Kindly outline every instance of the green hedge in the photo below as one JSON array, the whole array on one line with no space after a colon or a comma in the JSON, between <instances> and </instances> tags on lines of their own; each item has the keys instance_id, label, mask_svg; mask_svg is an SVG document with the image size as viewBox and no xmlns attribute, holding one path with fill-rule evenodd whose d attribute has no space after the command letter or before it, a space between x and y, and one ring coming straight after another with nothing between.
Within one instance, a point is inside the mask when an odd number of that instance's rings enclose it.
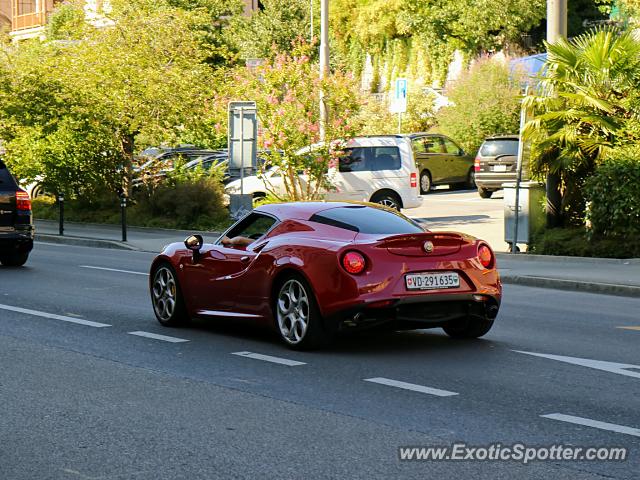
<instances>
[{"instance_id":1,"label":"green hedge","mask_svg":"<svg viewBox=\"0 0 640 480\"><path fill-rule=\"evenodd\" d=\"M587 218L590 223L590 228L594 237L626 239L640 237L640 156L635 151L621 150L611 156L609 160L597 167L595 173L585 183L585 196L589 206L587 210Z\"/></svg>"},{"instance_id":2,"label":"green hedge","mask_svg":"<svg viewBox=\"0 0 640 480\"><path fill-rule=\"evenodd\" d=\"M640 236L621 238L590 237L585 228L557 228L543 231L533 236L532 242L529 246L529 252L535 254L589 257L612 258L640 258Z\"/></svg>"}]
</instances>

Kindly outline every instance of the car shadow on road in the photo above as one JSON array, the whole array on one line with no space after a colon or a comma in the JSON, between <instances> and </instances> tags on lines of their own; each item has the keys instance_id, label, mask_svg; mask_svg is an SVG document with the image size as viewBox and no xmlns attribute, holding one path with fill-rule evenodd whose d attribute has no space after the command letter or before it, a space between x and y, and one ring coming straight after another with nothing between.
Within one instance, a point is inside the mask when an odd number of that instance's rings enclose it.
<instances>
[{"instance_id":1,"label":"car shadow on road","mask_svg":"<svg viewBox=\"0 0 640 480\"><path fill-rule=\"evenodd\" d=\"M495 348L498 344L490 339L460 340L453 339L447 336L439 329L424 329L407 331L374 331L356 332L335 336L328 345L312 352L323 355L330 355L335 354L351 356L367 356L371 354L390 357L399 356L405 356L417 353L429 355L454 352L457 354L470 352L487 351ZM236 340L240 342L251 341L262 343L266 346L272 346L281 349L284 355L289 350L282 343L275 331L262 324L258 324L254 321L245 319L193 319L186 328L215 336L221 336L231 341Z\"/></svg>"}]
</instances>

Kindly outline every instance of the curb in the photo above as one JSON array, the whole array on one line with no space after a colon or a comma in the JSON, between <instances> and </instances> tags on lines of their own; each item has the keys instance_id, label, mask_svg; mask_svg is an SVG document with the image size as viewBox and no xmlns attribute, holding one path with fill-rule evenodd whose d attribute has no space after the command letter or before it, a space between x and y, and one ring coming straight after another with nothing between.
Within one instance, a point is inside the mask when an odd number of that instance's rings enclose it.
<instances>
[{"instance_id":1,"label":"curb","mask_svg":"<svg viewBox=\"0 0 640 480\"><path fill-rule=\"evenodd\" d=\"M533 276L503 274L501 277L502 282L506 284L513 284L534 287L547 288L561 290L568 290L592 293L601 294L640 298L640 286L636 286L613 284L589 282Z\"/></svg>"},{"instance_id":2,"label":"curb","mask_svg":"<svg viewBox=\"0 0 640 480\"><path fill-rule=\"evenodd\" d=\"M89 247L113 249L135 251L139 251L139 249L130 245L120 242L108 240L96 239L88 238L84 237L64 236L44 234L36 234L35 239L36 242L42 241L43 242Z\"/></svg>"},{"instance_id":3,"label":"curb","mask_svg":"<svg viewBox=\"0 0 640 480\"><path fill-rule=\"evenodd\" d=\"M496 258L500 261L512 261L545 262L585 263L598 264L621 264L626 265L631 264L635 265L640 263L640 259L637 258L621 259L594 257L582 257L564 256L542 255L523 253L518 254L504 253L496 252Z\"/></svg>"}]
</instances>

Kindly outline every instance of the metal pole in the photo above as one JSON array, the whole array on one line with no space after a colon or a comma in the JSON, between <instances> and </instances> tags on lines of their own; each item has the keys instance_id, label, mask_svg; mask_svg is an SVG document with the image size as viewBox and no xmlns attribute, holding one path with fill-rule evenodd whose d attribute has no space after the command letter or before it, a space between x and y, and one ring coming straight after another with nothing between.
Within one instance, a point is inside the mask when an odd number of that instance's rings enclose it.
<instances>
[{"instance_id":1,"label":"metal pole","mask_svg":"<svg viewBox=\"0 0 640 480\"><path fill-rule=\"evenodd\" d=\"M523 143L522 132L526 122L526 110L523 105L521 105L520 126L517 159L517 169L515 193L514 231L514 234L511 247L511 254L518 254L518 246L517 248L519 229L519 217L520 207L519 203L520 197L520 185L522 176L524 144ZM528 93L528 86L525 92L525 98Z\"/></svg>"},{"instance_id":2,"label":"metal pole","mask_svg":"<svg viewBox=\"0 0 640 480\"><path fill-rule=\"evenodd\" d=\"M567 0L547 0L547 43L553 43L562 37L566 38L567 34ZM547 226L552 228L559 225L561 216L561 200L560 187L561 179L559 174L555 173L551 173L547 175L546 184L546 191L547 203L546 210Z\"/></svg>"},{"instance_id":3,"label":"metal pole","mask_svg":"<svg viewBox=\"0 0 640 480\"><path fill-rule=\"evenodd\" d=\"M398 112L398 134L401 134L402 132L402 112Z\"/></svg>"},{"instance_id":4,"label":"metal pole","mask_svg":"<svg viewBox=\"0 0 640 480\"><path fill-rule=\"evenodd\" d=\"M329 4L328 0L321 0L321 25L320 60L320 80L324 79L329 73L329 45L328 41L329 19ZM320 96L320 124L319 132L321 141L325 141L326 131L326 126L328 115L325 100L324 92L321 89Z\"/></svg>"},{"instance_id":5,"label":"metal pole","mask_svg":"<svg viewBox=\"0 0 640 480\"><path fill-rule=\"evenodd\" d=\"M127 242L127 222L126 217L127 197L125 192L121 196L121 216L122 238L122 242Z\"/></svg>"},{"instance_id":6,"label":"metal pole","mask_svg":"<svg viewBox=\"0 0 640 480\"><path fill-rule=\"evenodd\" d=\"M240 145L241 167L240 177L241 183L240 182L241 191L241 195L244 194L243 186L244 174L244 107L241 106L239 109L240 115Z\"/></svg>"},{"instance_id":7,"label":"metal pole","mask_svg":"<svg viewBox=\"0 0 640 480\"><path fill-rule=\"evenodd\" d=\"M64 235L64 194L60 193L58 196L59 212L59 235L62 236Z\"/></svg>"}]
</instances>

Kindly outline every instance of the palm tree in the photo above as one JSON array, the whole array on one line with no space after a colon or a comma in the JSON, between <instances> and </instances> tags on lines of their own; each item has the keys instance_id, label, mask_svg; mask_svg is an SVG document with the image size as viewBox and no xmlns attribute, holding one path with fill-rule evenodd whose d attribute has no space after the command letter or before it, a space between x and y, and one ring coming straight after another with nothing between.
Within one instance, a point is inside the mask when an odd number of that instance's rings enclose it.
<instances>
[{"instance_id":1,"label":"palm tree","mask_svg":"<svg viewBox=\"0 0 640 480\"><path fill-rule=\"evenodd\" d=\"M562 182L562 204L565 220L582 222L584 217L584 199L581 191L583 182L612 148L628 141L622 133L627 125L638 120L640 111L634 103L637 94L633 94L640 84L640 43L628 32L621 32L612 28L604 28L587 33L569 41L562 39L552 44L547 44L548 53L547 62L537 91L525 98L524 105L535 112L532 120L527 123L523 136L532 142L531 168L534 174L559 174Z\"/></svg>"}]
</instances>

